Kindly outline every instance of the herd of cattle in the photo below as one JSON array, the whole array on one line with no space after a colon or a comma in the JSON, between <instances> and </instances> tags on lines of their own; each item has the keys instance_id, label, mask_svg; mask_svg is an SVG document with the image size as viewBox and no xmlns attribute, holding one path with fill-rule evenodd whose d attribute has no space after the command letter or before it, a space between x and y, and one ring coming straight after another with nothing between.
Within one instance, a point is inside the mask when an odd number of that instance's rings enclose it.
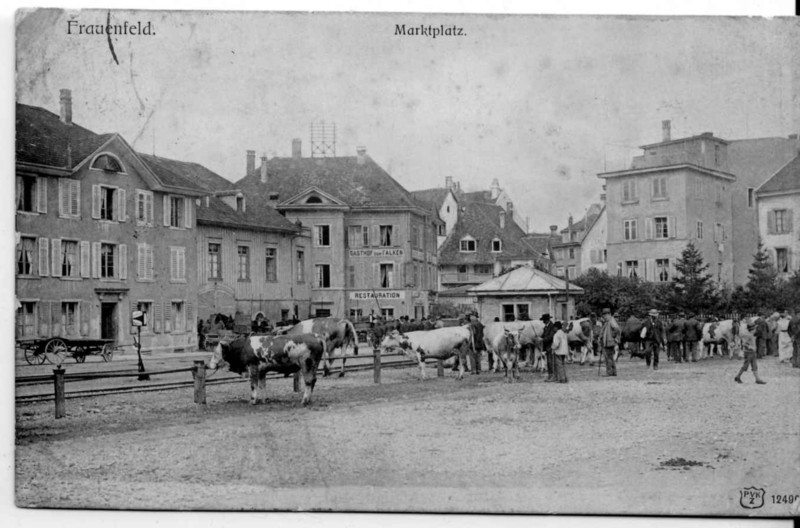
<instances>
[{"instance_id":1,"label":"herd of cattle","mask_svg":"<svg viewBox=\"0 0 800 528\"><path fill-rule=\"evenodd\" d=\"M324 377L330 374L330 362L337 357L342 359L340 376L344 376L346 356L358 355L358 338L353 324L346 319L330 318L317 318L303 321L292 327L282 329L280 335L256 335L235 339L229 343L221 342L216 346L209 364L211 369L228 366L229 370L241 374L246 372L250 375L252 405L260 402L259 393L265 390L265 376L269 371L287 375L300 371L305 385L302 400L303 405L310 404L318 367L322 362ZM494 322L484 326L474 319L462 325L410 331L398 325L373 329L373 342L385 352L400 351L419 364L421 378L425 379L425 360L430 359L448 359L455 356L458 370L457 379L462 379L466 367L475 370L482 351L487 350L494 373L502 364L508 381L519 378L519 367L527 364L537 371L546 371L546 355L542 345L545 324L541 321ZM745 319L738 322L724 320L703 325L701 359L707 358L718 345L722 354L732 357L740 350L740 336L750 334ZM573 361L574 353L579 353L581 366L589 359L590 365L599 360L598 337L602 322L588 317L568 322L565 328L570 346L569 362ZM643 336L643 320L632 317L622 323L620 349L628 351L631 356L641 355L640 346Z\"/></svg>"}]
</instances>

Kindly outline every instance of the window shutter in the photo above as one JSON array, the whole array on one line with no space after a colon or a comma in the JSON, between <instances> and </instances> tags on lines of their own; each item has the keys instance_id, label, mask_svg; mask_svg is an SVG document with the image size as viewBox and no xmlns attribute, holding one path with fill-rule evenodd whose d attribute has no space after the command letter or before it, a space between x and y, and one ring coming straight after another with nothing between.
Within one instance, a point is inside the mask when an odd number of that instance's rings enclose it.
<instances>
[{"instance_id":1,"label":"window shutter","mask_svg":"<svg viewBox=\"0 0 800 528\"><path fill-rule=\"evenodd\" d=\"M58 180L59 214L61 216L66 215L68 211L68 189L66 185L68 182L64 180Z\"/></svg>"},{"instance_id":2,"label":"window shutter","mask_svg":"<svg viewBox=\"0 0 800 528\"><path fill-rule=\"evenodd\" d=\"M100 185L92 185L92 219L100 219Z\"/></svg>"},{"instance_id":3,"label":"window shutter","mask_svg":"<svg viewBox=\"0 0 800 528\"><path fill-rule=\"evenodd\" d=\"M39 263L38 261L39 269L39 276L49 276L49 240L46 238L38 238L39 249Z\"/></svg>"},{"instance_id":4,"label":"window shutter","mask_svg":"<svg viewBox=\"0 0 800 528\"><path fill-rule=\"evenodd\" d=\"M80 273L82 278L89 278L90 276L91 259L90 252L90 242L86 241L80 241L80 263L81 269Z\"/></svg>"},{"instance_id":5,"label":"window shutter","mask_svg":"<svg viewBox=\"0 0 800 528\"><path fill-rule=\"evenodd\" d=\"M137 244L137 278L141 279L145 278L145 245L140 243L141 244Z\"/></svg>"},{"instance_id":6,"label":"window shutter","mask_svg":"<svg viewBox=\"0 0 800 528\"><path fill-rule=\"evenodd\" d=\"M37 211L40 213L47 214L47 178L37 177L36 181L37 193Z\"/></svg>"},{"instance_id":7,"label":"window shutter","mask_svg":"<svg viewBox=\"0 0 800 528\"><path fill-rule=\"evenodd\" d=\"M177 248L170 248L170 279L173 280L177 279L177 268L178 270L177 261Z\"/></svg>"},{"instance_id":8,"label":"window shutter","mask_svg":"<svg viewBox=\"0 0 800 528\"><path fill-rule=\"evenodd\" d=\"M182 280L186 280L185 257L185 248L180 248L178 252L178 278Z\"/></svg>"},{"instance_id":9,"label":"window shutter","mask_svg":"<svg viewBox=\"0 0 800 528\"><path fill-rule=\"evenodd\" d=\"M38 308L39 328L38 332L40 336L45 337L49 337L52 335L50 331L50 302L45 301L38 303Z\"/></svg>"},{"instance_id":10,"label":"window shutter","mask_svg":"<svg viewBox=\"0 0 800 528\"><path fill-rule=\"evenodd\" d=\"M380 288L380 267L379 263L373 263L372 278L371 284L373 288Z\"/></svg>"},{"instance_id":11,"label":"window shutter","mask_svg":"<svg viewBox=\"0 0 800 528\"><path fill-rule=\"evenodd\" d=\"M98 242L94 242L92 245L92 278L100 278L100 256L101 244Z\"/></svg>"},{"instance_id":12,"label":"window shutter","mask_svg":"<svg viewBox=\"0 0 800 528\"><path fill-rule=\"evenodd\" d=\"M397 263L397 275L395 283L391 285L396 288L405 288L409 281L408 281L406 277L407 267L406 263L402 262Z\"/></svg>"},{"instance_id":13,"label":"window shutter","mask_svg":"<svg viewBox=\"0 0 800 528\"><path fill-rule=\"evenodd\" d=\"M645 240L649 240L653 239L653 219L651 218L646 218L644 219L645 229Z\"/></svg>"},{"instance_id":14,"label":"window shutter","mask_svg":"<svg viewBox=\"0 0 800 528\"><path fill-rule=\"evenodd\" d=\"M57 336L62 333L62 327L61 323L62 315L62 306L60 302L55 301L51 301L51 311L50 309L51 317L51 327L52 335Z\"/></svg>"},{"instance_id":15,"label":"window shutter","mask_svg":"<svg viewBox=\"0 0 800 528\"><path fill-rule=\"evenodd\" d=\"M71 181L70 186L70 190L71 194L70 199L70 203L73 209L75 215L80 217L81 215L80 203L81 203L81 181Z\"/></svg>"},{"instance_id":16,"label":"window shutter","mask_svg":"<svg viewBox=\"0 0 800 528\"><path fill-rule=\"evenodd\" d=\"M167 333L171 332L172 328L171 311L171 303L165 300L164 305L164 332Z\"/></svg>"},{"instance_id":17,"label":"window shutter","mask_svg":"<svg viewBox=\"0 0 800 528\"><path fill-rule=\"evenodd\" d=\"M162 325L162 307L160 302L153 302L153 329L155 333L161 333Z\"/></svg>"},{"instance_id":18,"label":"window shutter","mask_svg":"<svg viewBox=\"0 0 800 528\"><path fill-rule=\"evenodd\" d=\"M154 222L154 194L144 194L145 216L145 221L148 225L152 226Z\"/></svg>"},{"instance_id":19,"label":"window shutter","mask_svg":"<svg viewBox=\"0 0 800 528\"><path fill-rule=\"evenodd\" d=\"M117 189L118 201L118 222L125 222L127 218L127 214L126 209L127 209L126 194L126 189Z\"/></svg>"},{"instance_id":20,"label":"window shutter","mask_svg":"<svg viewBox=\"0 0 800 528\"><path fill-rule=\"evenodd\" d=\"M646 280L651 281L655 281L656 273L655 259L644 259L643 263L645 267L644 272L642 275Z\"/></svg>"},{"instance_id":21,"label":"window shutter","mask_svg":"<svg viewBox=\"0 0 800 528\"><path fill-rule=\"evenodd\" d=\"M163 226L170 226L170 210L171 204L169 195L163 195Z\"/></svg>"},{"instance_id":22,"label":"window shutter","mask_svg":"<svg viewBox=\"0 0 800 528\"><path fill-rule=\"evenodd\" d=\"M121 244L118 246L119 252L119 278L123 280L127 279L127 244Z\"/></svg>"},{"instance_id":23,"label":"window shutter","mask_svg":"<svg viewBox=\"0 0 800 528\"><path fill-rule=\"evenodd\" d=\"M767 230L768 234L775 234L776 230L776 216L774 210L770 210L767 214Z\"/></svg>"},{"instance_id":24,"label":"window shutter","mask_svg":"<svg viewBox=\"0 0 800 528\"><path fill-rule=\"evenodd\" d=\"M54 277L61 277L61 261L62 257L61 252L61 239L55 239L55 238L51 240L52 246L51 254L52 262L52 268L51 275Z\"/></svg>"},{"instance_id":25,"label":"window shutter","mask_svg":"<svg viewBox=\"0 0 800 528\"><path fill-rule=\"evenodd\" d=\"M83 336L87 336L89 335L91 315L91 302L85 301L80 302L80 318L81 322L80 327L80 334Z\"/></svg>"},{"instance_id":26,"label":"window shutter","mask_svg":"<svg viewBox=\"0 0 800 528\"><path fill-rule=\"evenodd\" d=\"M378 225L374 225L373 228L373 236L371 241L371 245L374 246L379 246L381 245L380 234L380 226Z\"/></svg>"},{"instance_id":27,"label":"window shutter","mask_svg":"<svg viewBox=\"0 0 800 528\"><path fill-rule=\"evenodd\" d=\"M153 273L154 265L154 258L153 249L152 245L147 245L145 249L145 278L152 280L154 277L154 271Z\"/></svg>"},{"instance_id":28,"label":"window shutter","mask_svg":"<svg viewBox=\"0 0 800 528\"><path fill-rule=\"evenodd\" d=\"M134 326L132 322L133 318L133 312L136 311L137 307L137 302L131 299L130 304L130 312L129 316L130 326L130 335L134 335L138 333L137 327Z\"/></svg>"},{"instance_id":29,"label":"window shutter","mask_svg":"<svg viewBox=\"0 0 800 528\"><path fill-rule=\"evenodd\" d=\"M791 233L793 230L793 211L792 209L788 209L786 210L785 219L785 229L787 233Z\"/></svg>"},{"instance_id":30,"label":"window shutter","mask_svg":"<svg viewBox=\"0 0 800 528\"><path fill-rule=\"evenodd\" d=\"M188 198L183 198L184 208L184 214L185 226L187 229L192 227L192 201Z\"/></svg>"},{"instance_id":31,"label":"window shutter","mask_svg":"<svg viewBox=\"0 0 800 528\"><path fill-rule=\"evenodd\" d=\"M676 232L677 226L676 217L674 216L669 216L669 238L676 238L677 236L677 230Z\"/></svg>"},{"instance_id":32,"label":"window shutter","mask_svg":"<svg viewBox=\"0 0 800 528\"><path fill-rule=\"evenodd\" d=\"M194 320L193 303L186 303L186 317L187 321L190 326L190 332L193 333L196 331L196 323Z\"/></svg>"}]
</instances>

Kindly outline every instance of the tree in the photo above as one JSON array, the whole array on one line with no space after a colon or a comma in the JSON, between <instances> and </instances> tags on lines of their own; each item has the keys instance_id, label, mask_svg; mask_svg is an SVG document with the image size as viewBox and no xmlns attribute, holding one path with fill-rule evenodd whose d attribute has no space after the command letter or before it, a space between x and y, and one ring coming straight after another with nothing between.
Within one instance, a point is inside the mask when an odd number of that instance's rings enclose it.
<instances>
[{"instance_id":1,"label":"tree","mask_svg":"<svg viewBox=\"0 0 800 528\"><path fill-rule=\"evenodd\" d=\"M670 304L676 309L695 313L702 312L715 308L716 302L715 286L708 272L709 265L704 263L702 255L690 240L675 265L677 273L672 282L672 296Z\"/></svg>"},{"instance_id":2,"label":"tree","mask_svg":"<svg viewBox=\"0 0 800 528\"><path fill-rule=\"evenodd\" d=\"M770 261L769 254L759 242L757 253L753 256L754 260L749 270L748 277L748 281L745 287L746 296L744 300L746 305L744 308L750 311L757 312L775 308L776 302L780 302L776 295L778 291L777 271Z\"/></svg>"}]
</instances>

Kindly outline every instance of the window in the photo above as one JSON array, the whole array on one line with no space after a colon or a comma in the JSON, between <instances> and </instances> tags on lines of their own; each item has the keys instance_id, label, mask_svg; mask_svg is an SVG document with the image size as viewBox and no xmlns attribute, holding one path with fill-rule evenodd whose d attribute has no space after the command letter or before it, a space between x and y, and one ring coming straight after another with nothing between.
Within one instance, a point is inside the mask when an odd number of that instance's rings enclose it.
<instances>
[{"instance_id":1,"label":"window","mask_svg":"<svg viewBox=\"0 0 800 528\"><path fill-rule=\"evenodd\" d=\"M529 320L530 318L529 306L526 302L525 304L502 304L503 316L503 322L510 322L518 320Z\"/></svg>"},{"instance_id":2,"label":"window","mask_svg":"<svg viewBox=\"0 0 800 528\"><path fill-rule=\"evenodd\" d=\"M754 206L754 188L750 187L747 190L747 199L748 207L751 208Z\"/></svg>"},{"instance_id":3,"label":"window","mask_svg":"<svg viewBox=\"0 0 800 528\"><path fill-rule=\"evenodd\" d=\"M316 247L330 247L330 225L314 225L314 239Z\"/></svg>"},{"instance_id":4,"label":"window","mask_svg":"<svg viewBox=\"0 0 800 528\"><path fill-rule=\"evenodd\" d=\"M221 244L217 243L209 243L208 248L208 279L222 279L221 270Z\"/></svg>"},{"instance_id":5,"label":"window","mask_svg":"<svg viewBox=\"0 0 800 528\"><path fill-rule=\"evenodd\" d=\"M457 267L458 281L463 281L467 280L468 276L468 266L466 265L458 265Z\"/></svg>"},{"instance_id":6,"label":"window","mask_svg":"<svg viewBox=\"0 0 800 528\"><path fill-rule=\"evenodd\" d=\"M351 320L355 319L359 319L364 316L363 315L363 309L359 308L355 309L351 308L349 311L349 316Z\"/></svg>"},{"instance_id":7,"label":"window","mask_svg":"<svg viewBox=\"0 0 800 528\"><path fill-rule=\"evenodd\" d=\"M36 240L34 237L21 237L20 242L17 246L17 274L22 276L29 275L33 275L33 256Z\"/></svg>"},{"instance_id":8,"label":"window","mask_svg":"<svg viewBox=\"0 0 800 528\"><path fill-rule=\"evenodd\" d=\"M420 232L419 227L413 225L412 230L412 244L414 248L422 248L421 243Z\"/></svg>"},{"instance_id":9,"label":"window","mask_svg":"<svg viewBox=\"0 0 800 528\"><path fill-rule=\"evenodd\" d=\"M776 256L776 266L778 273L788 273L789 271L788 248L775 248Z\"/></svg>"},{"instance_id":10,"label":"window","mask_svg":"<svg viewBox=\"0 0 800 528\"><path fill-rule=\"evenodd\" d=\"M177 333L181 333L185 331L185 308L184 310L185 303L181 301L174 302L171 303L172 331Z\"/></svg>"},{"instance_id":11,"label":"window","mask_svg":"<svg viewBox=\"0 0 800 528\"><path fill-rule=\"evenodd\" d=\"M696 230L697 238L699 239L703 239L703 221L701 220L697 220L696 225Z\"/></svg>"},{"instance_id":12,"label":"window","mask_svg":"<svg viewBox=\"0 0 800 528\"><path fill-rule=\"evenodd\" d=\"M413 278L412 287L416 287L420 285L419 265L416 261L413 264Z\"/></svg>"},{"instance_id":13,"label":"window","mask_svg":"<svg viewBox=\"0 0 800 528\"><path fill-rule=\"evenodd\" d=\"M17 310L16 319L16 333L17 337L23 337L34 336L37 334L36 327L36 303L34 302L23 301Z\"/></svg>"},{"instance_id":14,"label":"window","mask_svg":"<svg viewBox=\"0 0 800 528\"><path fill-rule=\"evenodd\" d=\"M271 282L277 282L277 248L266 248L266 281Z\"/></svg>"},{"instance_id":15,"label":"window","mask_svg":"<svg viewBox=\"0 0 800 528\"><path fill-rule=\"evenodd\" d=\"M577 232L575 231L571 231L570 234L570 241L576 241L577 237Z\"/></svg>"},{"instance_id":16,"label":"window","mask_svg":"<svg viewBox=\"0 0 800 528\"><path fill-rule=\"evenodd\" d=\"M114 157L110 155L105 154L97 157L92 164L90 168L111 172L122 172L122 167L118 160Z\"/></svg>"},{"instance_id":17,"label":"window","mask_svg":"<svg viewBox=\"0 0 800 528\"><path fill-rule=\"evenodd\" d=\"M114 201L116 189L115 188L100 186L100 219L107 220L114 220Z\"/></svg>"},{"instance_id":18,"label":"window","mask_svg":"<svg viewBox=\"0 0 800 528\"><path fill-rule=\"evenodd\" d=\"M502 250L502 241L499 239L495 239L493 240L492 241L492 252L501 252Z\"/></svg>"},{"instance_id":19,"label":"window","mask_svg":"<svg viewBox=\"0 0 800 528\"><path fill-rule=\"evenodd\" d=\"M654 220L654 235L656 239L664 239L669 238L668 217L655 217Z\"/></svg>"},{"instance_id":20,"label":"window","mask_svg":"<svg viewBox=\"0 0 800 528\"><path fill-rule=\"evenodd\" d=\"M331 316L331 310L329 309L317 308L316 307L314 317L318 318L329 317Z\"/></svg>"},{"instance_id":21,"label":"window","mask_svg":"<svg viewBox=\"0 0 800 528\"><path fill-rule=\"evenodd\" d=\"M569 266L567 269L567 275L568 279L573 280L576 276L576 270L575 266Z\"/></svg>"},{"instance_id":22,"label":"window","mask_svg":"<svg viewBox=\"0 0 800 528\"><path fill-rule=\"evenodd\" d=\"M715 226L714 238L714 242L719 243L724 241L728 238L725 232L724 225L720 223L716 223Z\"/></svg>"},{"instance_id":23,"label":"window","mask_svg":"<svg viewBox=\"0 0 800 528\"><path fill-rule=\"evenodd\" d=\"M384 264L380 264L380 288L394 288L394 263L386 263Z\"/></svg>"},{"instance_id":24,"label":"window","mask_svg":"<svg viewBox=\"0 0 800 528\"><path fill-rule=\"evenodd\" d=\"M148 226L152 226L154 221L153 218L153 210L154 196L152 192L143 190L136 190L136 217L137 225Z\"/></svg>"},{"instance_id":25,"label":"window","mask_svg":"<svg viewBox=\"0 0 800 528\"><path fill-rule=\"evenodd\" d=\"M115 276L116 245L112 244L105 243L101 244L100 261L100 274L101 278L114 278Z\"/></svg>"},{"instance_id":26,"label":"window","mask_svg":"<svg viewBox=\"0 0 800 528\"><path fill-rule=\"evenodd\" d=\"M249 267L250 262L249 247L247 246L237 246L237 260L238 280L243 281L247 281L250 277L249 271L250 265Z\"/></svg>"},{"instance_id":27,"label":"window","mask_svg":"<svg viewBox=\"0 0 800 528\"><path fill-rule=\"evenodd\" d=\"M65 335L78 335L78 302L62 302L61 313L61 332Z\"/></svg>"},{"instance_id":28,"label":"window","mask_svg":"<svg viewBox=\"0 0 800 528\"><path fill-rule=\"evenodd\" d=\"M34 212L37 210L37 177L23 176L21 177L17 177L17 211Z\"/></svg>"},{"instance_id":29,"label":"window","mask_svg":"<svg viewBox=\"0 0 800 528\"><path fill-rule=\"evenodd\" d=\"M185 247L170 247L170 278L174 281L186 281L186 276L185 251Z\"/></svg>"},{"instance_id":30,"label":"window","mask_svg":"<svg viewBox=\"0 0 800 528\"><path fill-rule=\"evenodd\" d=\"M667 282L670 280L669 263L669 259L656 259L656 280L660 282Z\"/></svg>"},{"instance_id":31,"label":"window","mask_svg":"<svg viewBox=\"0 0 800 528\"><path fill-rule=\"evenodd\" d=\"M626 271L626 275L631 278L636 278L639 276L638 267L638 260L631 260L625 261Z\"/></svg>"},{"instance_id":32,"label":"window","mask_svg":"<svg viewBox=\"0 0 800 528\"><path fill-rule=\"evenodd\" d=\"M170 205L169 208L169 227L184 227L185 217L184 218L185 210L184 212L185 202L183 197L170 197L169 200Z\"/></svg>"},{"instance_id":33,"label":"window","mask_svg":"<svg viewBox=\"0 0 800 528\"><path fill-rule=\"evenodd\" d=\"M636 186L636 181L634 180L623 181L623 197L622 202L625 203L635 202L638 201L637 191Z\"/></svg>"},{"instance_id":34,"label":"window","mask_svg":"<svg viewBox=\"0 0 800 528\"><path fill-rule=\"evenodd\" d=\"M297 271L297 283L304 283L304 272L305 266L304 251L296 251Z\"/></svg>"},{"instance_id":35,"label":"window","mask_svg":"<svg viewBox=\"0 0 800 528\"><path fill-rule=\"evenodd\" d=\"M723 183L719 183L716 188L716 199L717 205L721 205L724 188L722 184Z\"/></svg>"},{"instance_id":36,"label":"window","mask_svg":"<svg viewBox=\"0 0 800 528\"><path fill-rule=\"evenodd\" d=\"M63 217L74 218L80 217L80 182L76 180L63 179L59 181L59 215Z\"/></svg>"},{"instance_id":37,"label":"window","mask_svg":"<svg viewBox=\"0 0 800 528\"><path fill-rule=\"evenodd\" d=\"M316 287L321 288L330 288L330 264L315 264Z\"/></svg>"},{"instance_id":38,"label":"window","mask_svg":"<svg viewBox=\"0 0 800 528\"><path fill-rule=\"evenodd\" d=\"M236 196L235 200L236 202L236 208L237 212L244 212L245 210L245 201L243 196Z\"/></svg>"},{"instance_id":39,"label":"window","mask_svg":"<svg viewBox=\"0 0 800 528\"><path fill-rule=\"evenodd\" d=\"M568 252L569 256L569 259L574 259L575 257L575 249L573 248L569 248Z\"/></svg>"},{"instance_id":40,"label":"window","mask_svg":"<svg viewBox=\"0 0 800 528\"><path fill-rule=\"evenodd\" d=\"M438 229L438 236L446 236L446 225L444 224L439 224Z\"/></svg>"},{"instance_id":41,"label":"window","mask_svg":"<svg viewBox=\"0 0 800 528\"><path fill-rule=\"evenodd\" d=\"M565 268L562 266L558 266L556 272L557 276L562 277L565 275Z\"/></svg>"},{"instance_id":42,"label":"window","mask_svg":"<svg viewBox=\"0 0 800 528\"><path fill-rule=\"evenodd\" d=\"M624 220L624 240L627 241L638 240L637 220Z\"/></svg>"},{"instance_id":43,"label":"window","mask_svg":"<svg viewBox=\"0 0 800 528\"><path fill-rule=\"evenodd\" d=\"M715 145L714 150L714 161L716 166L720 164L721 159L720 154L721 154L720 147L719 145Z\"/></svg>"},{"instance_id":44,"label":"window","mask_svg":"<svg viewBox=\"0 0 800 528\"><path fill-rule=\"evenodd\" d=\"M602 250L603 258L602 262L607 262L607 249L604 249Z\"/></svg>"},{"instance_id":45,"label":"window","mask_svg":"<svg viewBox=\"0 0 800 528\"><path fill-rule=\"evenodd\" d=\"M666 176L658 176L653 178L652 199L667 199L667 180Z\"/></svg>"},{"instance_id":46,"label":"window","mask_svg":"<svg viewBox=\"0 0 800 528\"><path fill-rule=\"evenodd\" d=\"M347 283L348 287L353 288L355 287L356 277L356 266L352 264L348 266L348 268Z\"/></svg>"},{"instance_id":47,"label":"window","mask_svg":"<svg viewBox=\"0 0 800 528\"><path fill-rule=\"evenodd\" d=\"M460 242L460 252L476 252L476 241L473 239L462 239Z\"/></svg>"},{"instance_id":48,"label":"window","mask_svg":"<svg viewBox=\"0 0 800 528\"><path fill-rule=\"evenodd\" d=\"M394 308L381 308L381 315L384 320L393 320L394 318Z\"/></svg>"},{"instance_id":49,"label":"window","mask_svg":"<svg viewBox=\"0 0 800 528\"><path fill-rule=\"evenodd\" d=\"M137 278L140 280L153 280L154 278L153 272L154 260L153 246L149 244L137 244Z\"/></svg>"},{"instance_id":50,"label":"window","mask_svg":"<svg viewBox=\"0 0 800 528\"><path fill-rule=\"evenodd\" d=\"M78 241L62 240L61 243L61 275L64 277L79 277L79 264Z\"/></svg>"},{"instance_id":51,"label":"window","mask_svg":"<svg viewBox=\"0 0 800 528\"><path fill-rule=\"evenodd\" d=\"M384 247L393 246L393 226L389 225L380 225L380 245Z\"/></svg>"},{"instance_id":52,"label":"window","mask_svg":"<svg viewBox=\"0 0 800 528\"><path fill-rule=\"evenodd\" d=\"M348 247L353 248L359 248L364 246L362 235L363 228L364 226L357 225L355 226L349 226L347 239Z\"/></svg>"},{"instance_id":53,"label":"window","mask_svg":"<svg viewBox=\"0 0 800 528\"><path fill-rule=\"evenodd\" d=\"M788 233L789 231L787 228L787 210L785 209L774 210L775 224L775 233L778 234Z\"/></svg>"},{"instance_id":54,"label":"window","mask_svg":"<svg viewBox=\"0 0 800 528\"><path fill-rule=\"evenodd\" d=\"M618 262L616 265L617 271L617 275L618 277L622 277L623 273L623 266L621 262Z\"/></svg>"},{"instance_id":55,"label":"window","mask_svg":"<svg viewBox=\"0 0 800 528\"><path fill-rule=\"evenodd\" d=\"M474 270L476 274L491 274L492 272L492 266L487 264L483 264L479 265L474 265Z\"/></svg>"}]
</instances>

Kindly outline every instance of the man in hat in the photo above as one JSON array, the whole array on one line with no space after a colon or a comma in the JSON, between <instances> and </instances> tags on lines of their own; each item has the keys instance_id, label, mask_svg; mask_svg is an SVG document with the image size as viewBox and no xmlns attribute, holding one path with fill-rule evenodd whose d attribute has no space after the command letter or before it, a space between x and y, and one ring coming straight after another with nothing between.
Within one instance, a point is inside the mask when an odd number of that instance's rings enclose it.
<instances>
[{"instance_id":1,"label":"man in hat","mask_svg":"<svg viewBox=\"0 0 800 528\"><path fill-rule=\"evenodd\" d=\"M653 369L658 370L660 348L665 345L665 333L663 324L658 318L659 312L655 309L651 309L643 325L642 335L645 346L645 359L648 368L652 358Z\"/></svg>"},{"instance_id":2,"label":"man in hat","mask_svg":"<svg viewBox=\"0 0 800 528\"><path fill-rule=\"evenodd\" d=\"M698 343L702 337L702 333L703 325L699 322L694 314L691 314L689 318L686 321L684 329L684 350L688 360L690 356L692 362L696 362L698 353Z\"/></svg>"},{"instance_id":3,"label":"man in hat","mask_svg":"<svg viewBox=\"0 0 800 528\"><path fill-rule=\"evenodd\" d=\"M800 309L795 309L795 312L789 323L788 330L790 338L792 341L793 345L792 366L796 368L800 368Z\"/></svg>"},{"instance_id":4,"label":"man in hat","mask_svg":"<svg viewBox=\"0 0 800 528\"><path fill-rule=\"evenodd\" d=\"M668 358L671 357L673 361L680 363L684 360L686 360L686 353L683 347L684 336L686 321L684 318L683 314L678 314L678 316L670 323L667 334L668 348Z\"/></svg>"},{"instance_id":5,"label":"man in hat","mask_svg":"<svg viewBox=\"0 0 800 528\"><path fill-rule=\"evenodd\" d=\"M548 378L544 381L549 382L554 382L556 379L554 368L554 359L552 349L553 340L556 332L556 328L552 322L549 313L545 313L539 318L545 325L543 330L542 339L543 350L546 355Z\"/></svg>"},{"instance_id":6,"label":"man in hat","mask_svg":"<svg viewBox=\"0 0 800 528\"><path fill-rule=\"evenodd\" d=\"M620 344L621 330L617 322L612 315L610 308L605 308L602 312L603 323L600 332L600 343L606 362L606 372L607 376L617 376L616 367L614 356L616 348Z\"/></svg>"},{"instance_id":7,"label":"man in hat","mask_svg":"<svg viewBox=\"0 0 800 528\"><path fill-rule=\"evenodd\" d=\"M757 357L757 346L755 334L758 326L758 322L748 318L746 325L748 331L740 336L741 344L744 355L744 362L739 372L734 379L738 383L742 383L741 376L751 366L757 384L767 384L758 376Z\"/></svg>"}]
</instances>

